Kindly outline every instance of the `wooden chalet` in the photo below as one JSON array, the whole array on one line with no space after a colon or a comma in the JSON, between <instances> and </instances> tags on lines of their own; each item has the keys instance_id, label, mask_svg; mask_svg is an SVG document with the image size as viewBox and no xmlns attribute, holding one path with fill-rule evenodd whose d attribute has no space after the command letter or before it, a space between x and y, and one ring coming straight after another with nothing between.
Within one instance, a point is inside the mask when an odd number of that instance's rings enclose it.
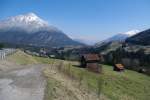
<instances>
[{"instance_id":1,"label":"wooden chalet","mask_svg":"<svg viewBox=\"0 0 150 100\"><path fill-rule=\"evenodd\" d=\"M81 62L80 60L81 66L81 67L86 68L91 71L96 72L100 72L100 67L98 63L99 63L100 59L98 55L96 54L85 54L81 56Z\"/></svg>"},{"instance_id":2,"label":"wooden chalet","mask_svg":"<svg viewBox=\"0 0 150 100\"><path fill-rule=\"evenodd\" d=\"M121 64L115 64L114 67L114 71L124 71L124 66Z\"/></svg>"}]
</instances>

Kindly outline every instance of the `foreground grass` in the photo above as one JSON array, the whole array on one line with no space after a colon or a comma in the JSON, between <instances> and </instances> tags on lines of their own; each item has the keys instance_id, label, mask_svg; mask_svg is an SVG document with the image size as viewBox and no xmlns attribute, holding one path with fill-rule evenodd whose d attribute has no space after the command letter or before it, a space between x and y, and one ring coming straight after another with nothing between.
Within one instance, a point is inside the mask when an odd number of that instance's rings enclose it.
<instances>
[{"instance_id":1,"label":"foreground grass","mask_svg":"<svg viewBox=\"0 0 150 100\"><path fill-rule=\"evenodd\" d=\"M60 68L61 72L65 73L65 74L74 79L77 79L81 84L81 86L88 88L89 91L93 90L94 91L99 95L102 93L110 99L113 100L149 100L150 96L150 77L136 72L134 71L126 70L123 72L114 72L112 66L104 65L102 65L103 69L102 73L100 74L96 74L88 71L82 68L77 67L73 65L72 66L72 62L68 62L67 64L66 60L63 68ZM57 62L57 60L54 61Z\"/></svg>"},{"instance_id":2,"label":"foreground grass","mask_svg":"<svg viewBox=\"0 0 150 100\"><path fill-rule=\"evenodd\" d=\"M80 68L74 66L69 63L65 63L64 68L61 68L62 71L60 72L64 72L64 73L72 78L77 79L81 84L81 86L87 87L90 92L91 90L95 91L99 96L101 92L103 94L112 100L149 100L150 96L150 77L136 72L135 71L125 70L125 72L116 72L112 70L112 66L104 65L102 65L103 69L103 70L102 74L96 74L88 71L84 69Z\"/></svg>"},{"instance_id":3,"label":"foreground grass","mask_svg":"<svg viewBox=\"0 0 150 100\"><path fill-rule=\"evenodd\" d=\"M52 99L56 98L56 87L62 88L61 87L60 83L56 81L56 80L49 77L47 77L47 84L45 92L44 100L54 100Z\"/></svg>"},{"instance_id":4,"label":"foreground grass","mask_svg":"<svg viewBox=\"0 0 150 100\"><path fill-rule=\"evenodd\" d=\"M54 69L49 68L51 67L46 67L46 68L43 72L45 76L47 79L47 84L45 92L44 100L79 100L76 96L73 91L69 90L71 89L67 87L65 83L65 85L61 83L64 82L64 80L62 81L63 80L59 80L58 76L61 75L63 75L58 73L56 74L58 75L55 74L54 76ZM67 82L70 80L68 80L66 81L65 82L69 83ZM57 78L56 77L57 75Z\"/></svg>"},{"instance_id":5,"label":"foreground grass","mask_svg":"<svg viewBox=\"0 0 150 100\"><path fill-rule=\"evenodd\" d=\"M62 66L57 69L61 72L65 74L71 78L79 81L80 85L86 88L90 91L95 91L98 95L102 93L110 99L113 100L149 100L150 96L150 77L136 72L135 71L125 70L125 72L116 72L112 70L112 66L104 65L102 65L103 69L102 74L96 74L88 71L82 68L77 67L72 64L76 64L76 63L54 59L45 58L39 57L30 56L25 54L20 53L22 52L17 53L13 55L8 59L12 59L18 63L25 64L37 63L50 64L59 64ZM47 87L48 93L47 98L49 98L49 100L52 100L50 99L55 93L51 92L54 91L52 87L59 87L59 85L57 81L52 79L53 78L47 78ZM45 75L49 75L47 72Z\"/></svg>"},{"instance_id":6,"label":"foreground grass","mask_svg":"<svg viewBox=\"0 0 150 100\"><path fill-rule=\"evenodd\" d=\"M118 100L148 100L150 97L150 77L133 71L127 70L125 70L125 72L120 73L113 71L112 72L112 67L110 66L104 65L103 67L104 71L104 75L101 76L104 78L103 90L104 94L105 94L111 98L115 100L117 99Z\"/></svg>"}]
</instances>

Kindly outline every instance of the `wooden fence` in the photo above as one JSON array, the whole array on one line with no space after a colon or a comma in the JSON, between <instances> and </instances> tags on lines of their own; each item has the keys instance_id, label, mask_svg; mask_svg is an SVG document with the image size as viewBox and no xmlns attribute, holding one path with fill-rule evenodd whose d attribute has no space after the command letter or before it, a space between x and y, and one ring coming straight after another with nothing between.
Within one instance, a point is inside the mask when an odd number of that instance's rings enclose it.
<instances>
[{"instance_id":1,"label":"wooden fence","mask_svg":"<svg viewBox=\"0 0 150 100\"><path fill-rule=\"evenodd\" d=\"M6 56L10 55L16 52L16 49L12 49L8 48L10 49L4 49L0 50L0 60L2 60L6 58Z\"/></svg>"}]
</instances>

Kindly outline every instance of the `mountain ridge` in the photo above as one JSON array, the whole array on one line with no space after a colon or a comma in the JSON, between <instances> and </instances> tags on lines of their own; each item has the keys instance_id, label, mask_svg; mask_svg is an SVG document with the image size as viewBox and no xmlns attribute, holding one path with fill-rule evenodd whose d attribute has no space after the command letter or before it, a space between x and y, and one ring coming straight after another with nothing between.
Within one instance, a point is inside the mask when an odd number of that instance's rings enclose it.
<instances>
[{"instance_id":1,"label":"mountain ridge","mask_svg":"<svg viewBox=\"0 0 150 100\"><path fill-rule=\"evenodd\" d=\"M139 34L139 30L131 30L129 31L124 33L120 33L113 36L105 40L99 42L94 45L98 46L99 46L99 45L111 42L116 42L114 41L119 42L123 42L128 38L137 34L138 32Z\"/></svg>"},{"instance_id":2,"label":"mountain ridge","mask_svg":"<svg viewBox=\"0 0 150 100\"><path fill-rule=\"evenodd\" d=\"M75 41L70 38L63 32L57 28L53 26L48 24L47 22L43 20L33 13L27 13L27 14L15 16L14 17L10 17L1 21L0 22L0 42L4 42L9 43L18 44L22 45L20 44L39 46L50 46L48 47L55 46L67 46L74 45L74 46L78 45L82 45L84 44Z\"/></svg>"},{"instance_id":3,"label":"mountain ridge","mask_svg":"<svg viewBox=\"0 0 150 100\"><path fill-rule=\"evenodd\" d=\"M133 36L126 39L126 42L131 44L144 45L150 45L150 29L148 29L146 30L141 32Z\"/></svg>"}]
</instances>

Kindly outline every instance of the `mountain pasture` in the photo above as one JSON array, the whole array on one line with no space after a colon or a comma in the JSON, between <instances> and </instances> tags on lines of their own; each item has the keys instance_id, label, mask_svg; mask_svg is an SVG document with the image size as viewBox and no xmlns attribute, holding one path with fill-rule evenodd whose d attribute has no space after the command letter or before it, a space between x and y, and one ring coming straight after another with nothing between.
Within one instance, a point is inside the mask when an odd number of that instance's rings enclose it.
<instances>
[{"instance_id":1,"label":"mountain pasture","mask_svg":"<svg viewBox=\"0 0 150 100\"><path fill-rule=\"evenodd\" d=\"M74 93L74 90L70 90L66 82L62 85L62 81L67 81L70 82L70 79L72 83L67 83L74 87L79 87L81 88L77 91L82 90L80 91L84 90L86 94L94 93L96 97L100 97L106 100L110 99L111 100L148 100L150 97L150 91L149 93L150 87L150 77L143 74L141 74L137 72L129 70L125 70L124 72L119 72L113 71L113 67L111 66L106 65L102 65L103 70L101 74L97 74L89 71L83 68L76 67L75 65L78 65L78 62L64 61L65 60L52 59L40 57L31 56L23 53L24 52L20 51L13 55L12 55L14 59L18 59L18 55L22 57L19 57L19 60L30 59L32 63L33 62L44 64L47 66L44 71L44 74L47 78L47 89L45 93L46 97L46 98L53 97L50 99L54 100L53 99L60 96L61 94L62 93L58 91L68 90L66 91L71 91L73 92L69 92L73 96L77 98L79 96L78 95ZM60 76L64 78L64 80L59 80L58 76ZM29 64L27 60L25 64ZM60 88L58 90L58 87L62 87ZM86 100L90 100L92 99L88 99ZM77 99L81 100L80 98Z\"/></svg>"}]
</instances>

